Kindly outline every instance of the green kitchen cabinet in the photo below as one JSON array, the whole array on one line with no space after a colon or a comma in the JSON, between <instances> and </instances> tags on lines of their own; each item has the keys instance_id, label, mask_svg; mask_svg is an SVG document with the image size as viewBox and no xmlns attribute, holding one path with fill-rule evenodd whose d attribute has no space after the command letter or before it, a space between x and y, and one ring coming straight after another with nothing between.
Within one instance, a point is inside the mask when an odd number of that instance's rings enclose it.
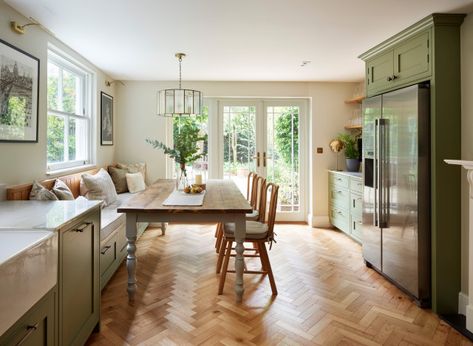
<instances>
[{"instance_id":1,"label":"green kitchen cabinet","mask_svg":"<svg viewBox=\"0 0 473 346\"><path fill-rule=\"evenodd\" d=\"M331 224L345 233L357 241L361 243L361 228L359 224L361 219L362 207L362 195L363 187L361 175L347 172L329 171L329 217ZM355 227L352 226L355 221L356 223Z\"/></svg>"},{"instance_id":2,"label":"green kitchen cabinet","mask_svg":"<svg viewBox=\"0 0 473 346\"><path fill-rule=\"evenodd\" d=\"M431 291L433 311L441 315L458 314L458 293L461 289L461 179L460 170L445 164L444 159L459 159L461 155L461 101L460 30L465 14L442 14L436 13L428 16L397 34L380 43L359 56L366 64L366 95L370 97L421 82L428 82L430 89L430 176L425 178L430 178L430 213L431 243L425 245L431 249ZM392 53L392 77L386 76L386 83L382 81L381 74L389 75L388 56ZM363 148L365 154L373 148ZM372 71L379 74L373 76ZM364 129L365 132L372 129Z\"/></svg>"},{"instance_id":3,"label":"green kitchen cabinet","mask_svg":"<svg viewBox=\"0 0 473 346\"><path fill-rule=\"evenodd\" d=\"M50 346L57 345L57 332L56 305L57 291L55 287L50 291L28 311L11 327L0 337L0 345L11 346L9 345L36 346ZM1 313L9 313L5 311Z\"/></svg>"},{"instance_id":4,"label":"green kitchen cabinet","mask_svg":"<svg viewBox=\"0 0 473 346\"><path fill-rule=\"evenodd\" d=\"M59 264L59 345L83 345L94 329L98 328L100 315L100 270L99 266L100 260L100 207L95 207L82 216L74 220L72 224L60 229Z\"/></svg>"},{"instance_id":5,"label":"green kitchen cabinet","mask_svg":"<svg viewBox=\"0 0 473 346\"><path fill-rule=\"evenodd\" d=\"M426 30L397 44L377 55L366 60L366 77L367 95L371 96L408 85L414 82L419 82L428 79L431 74L431 63L430 30Z\"/></svg>"}]
</instances>

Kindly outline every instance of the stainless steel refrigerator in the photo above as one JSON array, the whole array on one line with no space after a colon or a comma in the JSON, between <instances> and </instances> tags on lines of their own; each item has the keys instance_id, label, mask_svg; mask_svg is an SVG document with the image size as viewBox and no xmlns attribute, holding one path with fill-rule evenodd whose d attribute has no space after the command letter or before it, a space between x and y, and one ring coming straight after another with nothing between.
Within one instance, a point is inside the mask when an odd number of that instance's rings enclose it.
<instances>
[{"instance_id":1,"label":"stainless steel refrigerator","mask_svg":"<svg viewBox=\"0 0 473 346\"><path fill-rule=\"evenodd\" d=\"M430 167L430 124L429 117L430 93L428 84L419 84L363 100L363 177L364 181L363 200L363 222L362 231L363 255L367 265L375 269L415 299L420 306L428 306L430 302Z\"/></svg>"}]
</instances>

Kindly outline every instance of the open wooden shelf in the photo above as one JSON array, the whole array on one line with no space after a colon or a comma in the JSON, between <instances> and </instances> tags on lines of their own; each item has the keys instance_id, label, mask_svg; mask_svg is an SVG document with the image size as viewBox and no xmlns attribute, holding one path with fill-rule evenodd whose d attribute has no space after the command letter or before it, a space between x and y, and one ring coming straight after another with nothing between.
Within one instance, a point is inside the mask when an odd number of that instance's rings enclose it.
<instances>
[{"instance_id":1,"label":"open wooden shelf","mask_svg":"<svg viewBox=\"0 0 473 346\"><path fill-rule=\"evenodd\" d=\"M344 128L348 130L362 130L362 125L345 125Z\"/></svg>"},{"instance_id":2,"label":"open wooden shelf","mask_svg":"<svg viewBox=\"0 0 473 346\"><path fill-rule=\"evenodd\" d=\"M360 97L356 97L352 99L346 100L345 101L346 104L361 104L361 103L365 98L365 96L358 96Z\"/></svg>"}]
</instances>

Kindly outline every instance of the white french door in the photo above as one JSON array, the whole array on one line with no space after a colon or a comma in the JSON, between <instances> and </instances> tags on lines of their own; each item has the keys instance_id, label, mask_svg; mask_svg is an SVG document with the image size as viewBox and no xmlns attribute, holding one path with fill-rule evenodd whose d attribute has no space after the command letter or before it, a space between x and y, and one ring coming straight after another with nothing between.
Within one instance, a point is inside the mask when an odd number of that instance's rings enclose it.
<instances>
[{"instance_id":1,"label":"white french door","mask_svg":"<svg viewBox=\"0 0 473 346\"><path fill-rule=\"evenodd\" d=\"M232 179L246 197L247 177L249 172L253 171L280 186L278 202L277 221L302 221L306 220L307 162L307 133L308 124L306 116L307 101L299 99L281 100L252 99L248 100L220 99L218 103L219 124L218 129L219 145L218 170L219 176L225 179Z\"/></svg>"}]
</instances>

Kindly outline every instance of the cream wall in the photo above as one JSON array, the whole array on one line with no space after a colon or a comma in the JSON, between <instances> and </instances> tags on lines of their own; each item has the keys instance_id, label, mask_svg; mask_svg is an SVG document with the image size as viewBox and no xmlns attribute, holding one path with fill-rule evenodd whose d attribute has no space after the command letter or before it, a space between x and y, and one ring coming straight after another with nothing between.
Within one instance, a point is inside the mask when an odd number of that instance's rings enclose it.
<instances>
[{"instance_id":1,"label":"cream wall","mask_svg":"<svg viewBox=\"0 0 473 346\"><path fill-rule=\"evenodd\" d=\"M473 160L473 13L470 13L465 19L461 29L462 55L461 60L462 82L462 159L467 160ZM466 173L463 169L462 174L462 287L462 292L468 293L468 222L469 218L468 213L468 205L469 201L468 194L468 183L466 177Z\"/></svg>"},{"instance_id":2,"label":"cream wall","mask_svg":"<svg viewBox=\"0 0 473 346\"><path fill-rule=\"evenodd\" d=\"M327 225L328 205L328 190L327 169L334 169L336 165L336 156L330 150L328 146L329 141L342 131L345 123L351 116L354 107L344 103L345 99L351 98L356 85L355 83L278 82L184 82L185 87L200 90L208 97L251 97L270 98L274 97L287 98L295 97L308 99L309 103L310 132L309 141L310 152L309 156L310 201L309 212L314 218L314 225ZM176 88L176 82L161 82L125 81L125 86L119 85L117 89L117 135L119 139L116 146L116 161L145 161L148 166L148 175L149 181L166 176L165 157L162 152L154 149L145 142L145 138L154 138L164 140L166 135L166 119L156 116L156 99L157 91L164 88ZM316 154L316 147L323 147L324 154Z\"/></svg>"},{"instance_id":3,"label":"cream wall","mask_svg":"<svg viewBox=\"0 0 473 346\"><path fill-rule=\"evenodd\" d=\"M34 179L42 179L46 177L46 166L47 158L46 154L47 98L47 54L48 42L53 44L84 65L95 73L97 86L96 91L97 97L95 110L99 115L100 99L100 90L114 96L114 87L105 87L105 80L111 79L94 66L54 37L38 27L28 27L25 35L18 35L10 30L10 21L17 21L21 24L28 23L28 19L24 17L0 0L0 38L5 41L31 54L40 60L39 107L39 124L38 143L0 143L0 184L14 184L30 182ZM100 117L96 116L96 139L97 145L96 162L99 167L113 161L115 146L100 147L99 122Z\"/></svg>"}]
</instances>

